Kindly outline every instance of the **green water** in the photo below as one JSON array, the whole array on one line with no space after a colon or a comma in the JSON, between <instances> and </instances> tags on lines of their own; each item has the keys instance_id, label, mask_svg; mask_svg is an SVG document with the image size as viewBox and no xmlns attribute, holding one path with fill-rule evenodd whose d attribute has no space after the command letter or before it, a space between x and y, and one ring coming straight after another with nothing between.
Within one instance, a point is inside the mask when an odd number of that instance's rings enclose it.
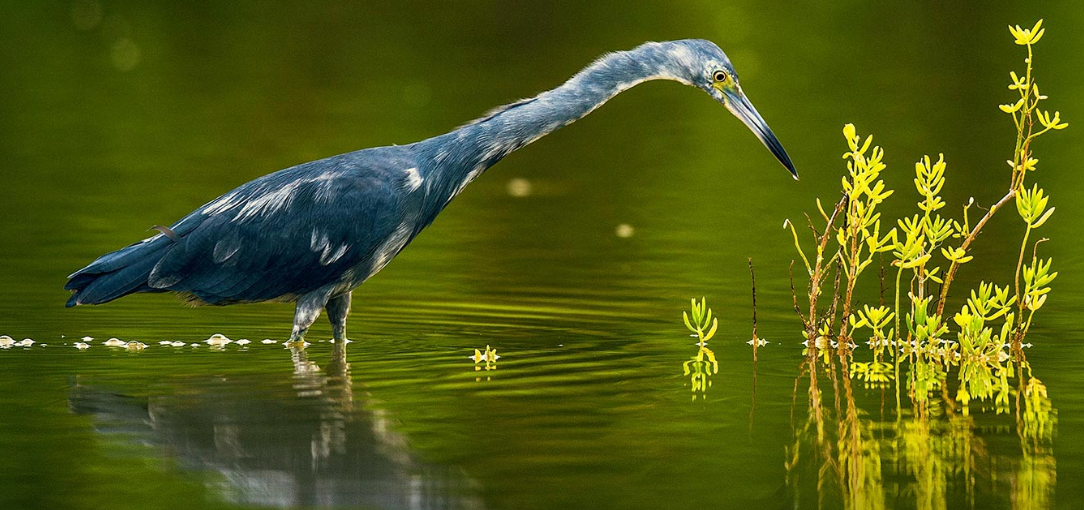
<instances>
[{"instance_id":1,"label":"green water","mask_svg":"<svg viewBox=\"0 0 1084 510\"><path fill-rule=\"evenodd\" d=\"M152 2L83 0L29 3L0 7L0 334L39 343L0 351L0 508L495 508L1074 508L1084 495L1083 267L1077 219L1084 217L1083 69L1078 62L1084 11L1071 2L1009 6L947 7L936 1L889 8L858 2L781 7L761 2L642 2L625 6L580 2L366 3ZM895 392L806 370L787 281L792 245L781 223L838 196L844 122L874 134L887 153L885 179L898 191L885 213L910 211L913 162L924 154L946 154L948 213L970 197L989 205L1004 193L1013 137L1011 121L995 107L1010 100L1007 71L1023 66L1005 26L1040 18L1048 20L1036 61L1043 90L1072 127L1037 142L1041 180L1058 211L1042 231L1060 276L1029 337L1031 369L1047 385L1050 409L1039 431L1024 431L1015 394L1006 410L973 402L968 411L939 401L925 420L895 406ZM135 241L244 181L296 163L370 146L405 143L442 133L490 108L556 85L601 53L655 39L712 38L733 58L746 91L794 159L803 179L795 183L743 126L703 94L674 83L648 83L621 95L594 114L509 157L467 189L399 258L356 292L348 348L337 352L325 320L317 323L303 352L283 348L293 308L280 304L188 309L167 295L131 296L102 307L63 309L65 276L100 254ZM1010 281L1022 224L1008 211L989 224L956 288L985 280ZM690 297L704 295L722 321L710 345L720 365L703 392L683 370L698 351L680 319ZM756 263L759 333L770 341L752 361L748 257ZM214 333L255 340L245 347L164 347L158 341L200 342ZM112 336L149 344L141 353L100 345ZM489 345L501 356L488 370L467 357ZM81 336L96 337L86 352L72 347ZM861 480L841 476L858 465Z\"/></svg>"}]
</instances>

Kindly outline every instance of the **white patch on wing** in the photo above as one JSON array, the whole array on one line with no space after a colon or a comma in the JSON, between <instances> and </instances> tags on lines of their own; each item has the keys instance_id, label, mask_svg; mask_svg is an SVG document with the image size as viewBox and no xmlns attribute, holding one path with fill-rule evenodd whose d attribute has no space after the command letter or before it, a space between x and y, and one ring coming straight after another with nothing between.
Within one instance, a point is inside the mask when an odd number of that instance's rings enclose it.
<instances>
[{"instance_id":1,"label":"white patch on wing","mask_svg":"<svg viewBox=\"0 0 1084 510\"><path fill-rule=\"evenodd\" d=\"M395 255L405 247L411 233L412 229L411 225L406 222L402 222L374 252L374 258L369 273L369 277L375 274L385 267Z\"/></svg>"},{"instance_id":2,"label":"white patch on wing","mask_svg":"<svg viewBox=\"0 0 1084 510\"><path fill-rule=\"evenodd\" d=\"M167 277L160 276L161 262L160 260L154 267L148 277L148 285L153 288L162 289L167 288L177 283L181 280L180 276L175 274Z\"/></svg>"},{"instance_id":3,"label":"white patch on wing","mask_svg":"<svg viewBox=\"0 0 1084 510\"><path fill-rule=\"evenodd\" d=\"M296 196L299 187L304 183L309 181L294 181L276 190L258 196L246 202L243 207L239 210L234 218L234 221L241 221L259 215L266 216L283 209L288 208Z\"/></svg>"},{"instance_id":4,"label":"white patch on wing","mask_svg":"<svg viewBox=\"0 0 1084 510\"><path fill-rule=\"evenodd\" d=\"M319 229L313 229L310 241L310 249L315 252L321 252L326 250L329 245L329 236L325 233L321 233Z\"/></svg>"},{"instance_id":5,"label":"white patch on wing","mask_svg":"<svg viewBox=\"0 0 1084 510\"><path fill-rule=\"evenodd\" d=\"M240 204L241 200L235 200L236 192L230 192L220 197L206 206L203 211L205 214L212 215L231 209Z\"/></svg>"},{"instance_id":6,"label":"white patch on wing","mask_svg":"<svg viewBox=\"0 0 1084 510\"><path fill-rule=\"evenodd\" d=\"M204 214L211 215L236 210L233 221L242 221L259 216L265 217L289 207L297 197L299 192L307 187L312 190L313 200L317 202L330 203L335 196L337 179L344 175L338 170L322 172L314 176L297 179L278 188L270 188L265 185L244 193L232 191L207 204L203 209Z\"/></svg>"},{"instance_id":7,"label":"white patch on wing","mask_svg":"<svg viewBox=\"0 0 1084 510\"><path fill-rule=\"evenodd\" d=\"M405 177L404 186L407 191L414 191L421 187L423 180L417 168L413 167L405 170Z\"/></svg>"},{"instance_id":8,"label":"white patch on wing","mask_svg":"<svg viewBox=\"0 0 1084 510\"><path fill-rule=\"evenodd\" d=\"M230 238L217 241L213 250L212 257L215 263L221 264L225 262L235 255L239 250L241 246L240 241L236 238Z\"/></svg>"},{"instance_id":9,"label":"white patch on wing","mask_svg":"<svg viewBox=\"0 0 1084 510\"><path fill-rule=\"evenodd\" d=\"M348 250L350 246L345 243L332 252L330 246L321 254L320 263L325 266L333 263L340 259Z\"/></svg>"},{"instance_id":10,"label":"white patch on wing","mask_svg":"<svg viewBox=\"0 0 1084 510\"><path fill-rule=\"evenodd\" d=\"M329 265L340 259L349 250L350 245L345 243L341 245L336 249L330 239L327 233L323 233L318 229L313 229L310 239L310 249L314 252L320 254L319 261L321 265Z\"/></svg>"}]
</instances>

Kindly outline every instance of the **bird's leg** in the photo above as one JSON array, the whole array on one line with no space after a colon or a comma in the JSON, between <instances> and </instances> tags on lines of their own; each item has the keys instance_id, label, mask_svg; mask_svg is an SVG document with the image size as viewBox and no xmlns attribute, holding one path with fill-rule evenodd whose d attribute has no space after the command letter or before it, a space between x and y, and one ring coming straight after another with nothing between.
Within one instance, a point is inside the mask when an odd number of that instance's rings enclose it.
<instances>
[{"instance_id":1,"label":"bird's leg","mask_svg":"<svg viewBox=\"0 0 1084 510\"><path fill-rule=\"evenodd\" d=\"M346 323L350 310L352 293L349 292L332 298L327 302L326 309L328 313L328 317L333 329L333 336L337 343L343 343L346 339Z\"/></svg>"},{"instance_id":2,"label":"bird's leg","mask_svg":"<svg viewBox=\"0 0 1084 510\"><path fill-rule=\"evenodd\" d=\"M320 315L321 309L327 304L327 299L326 294L308 294L298 298L296 308L292 333L288 342L291 343L300 343L304 341L304 337L308 330Z\"/></svg>"}]
</instances>

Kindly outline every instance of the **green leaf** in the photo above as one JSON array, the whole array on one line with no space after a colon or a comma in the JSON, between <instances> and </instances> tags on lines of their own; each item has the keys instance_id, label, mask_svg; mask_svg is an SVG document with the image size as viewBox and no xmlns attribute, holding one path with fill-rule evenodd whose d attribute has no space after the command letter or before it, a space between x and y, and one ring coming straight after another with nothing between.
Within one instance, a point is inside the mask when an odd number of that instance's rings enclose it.
<instances>
[{"instance_id":1,"label":"green leaf","mask_svg":"<svg viewBox=\"0 0 1084 510\"><path fill-rule=\"evenodd\" d=\"M1037 220L1033 223L1031 225L1032 228L1037 228L1044 224L1047 220L1052 214L1056 208L1053 207L1048 210Z\"/></svg>"}]
</instances>

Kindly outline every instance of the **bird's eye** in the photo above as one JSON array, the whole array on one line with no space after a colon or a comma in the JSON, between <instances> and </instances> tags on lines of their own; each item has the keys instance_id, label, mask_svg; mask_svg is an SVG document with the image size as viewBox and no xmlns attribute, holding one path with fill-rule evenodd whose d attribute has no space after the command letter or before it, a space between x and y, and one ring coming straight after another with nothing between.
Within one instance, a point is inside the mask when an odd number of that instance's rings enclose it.
<instances>
[{"instance_id":1,"label":"bird's eye","mask_svg":"<svg viewBox=\"0 0 1084 510\"><path fill-rule=\"evenodd\" d=\"M714 72L713 77L714 82L725 82L728 78L728 74L724 71L719 70Z\"/></svg>"}]
</instances>

